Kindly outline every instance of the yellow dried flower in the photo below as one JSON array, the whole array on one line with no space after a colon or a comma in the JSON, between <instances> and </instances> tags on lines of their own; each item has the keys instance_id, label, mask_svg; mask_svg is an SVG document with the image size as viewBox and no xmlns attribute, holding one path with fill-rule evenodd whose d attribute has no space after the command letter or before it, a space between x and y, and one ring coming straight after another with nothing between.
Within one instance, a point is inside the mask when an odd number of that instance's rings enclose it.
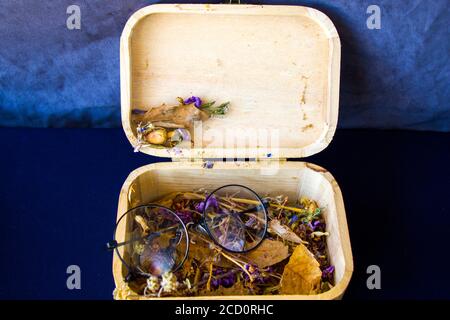
<instances>
[{"instance_id":1,"label":"yellow dried flower","mask_svg":"<svg viewBox=\"0 0 450 320\"><path fill-rule=\"evenodd\" d=\"M162 279L160 284L163 292L169 293L173 292L177 289L179 284L175 275L171 272L167 272L162 275Z\"/></svg>"},{"instance_id":2,"label":"yellow dried flower","mask_svg":"<svg viewBox=\"0 0 450 320\"><path fill-rule=\"evenodd\" d=\"M159 278L155 276L150 276L147 280L147 284L144 290L144 295L147 296L150 294L155 293L159 291L161 286L160 283Z\"/></svg>"},{"instance_id":3,"label":"yellow dried flower","mask_svg":"<svg viewBox=\"0 0 450 320\"><path fill-rule=\"evenodd\" d=\"M145 244L140 243L136 243L134 246L134 252L139 255L141 255L143 252L145 248Z\"/></svg>"},{"instance_id":4,"label":"yellow dried flower","mask_svg":"<svg viewBox=\"0 0 450 320\"><path fill-rule=\"evenodd\" d=\"M116 300L125 300L129 297L136 294L135 292L131 290L127 284L123 284L119 287L116 287L113 292L113 298Z\"/></svg>"}]
</instances>

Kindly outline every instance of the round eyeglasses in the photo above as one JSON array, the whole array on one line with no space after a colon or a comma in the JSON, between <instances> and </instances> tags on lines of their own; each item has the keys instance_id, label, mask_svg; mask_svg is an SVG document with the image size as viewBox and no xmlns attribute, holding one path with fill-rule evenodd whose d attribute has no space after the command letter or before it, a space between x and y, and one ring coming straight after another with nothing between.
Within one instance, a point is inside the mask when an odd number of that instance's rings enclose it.
<instances>
[{"instance_id":1,"label":"round eyeglasses","mask_svg":"<svg viewBox=\"0 0 450 320\"><path fill-rule=\"evenodd\" d=\"M157 205L152 204L136 207L131 209L125 213L118 219L114 233L114 240L106 244L107 248L115 251L118 257L128 270L126 282L137 276L143 276L145 277L162 275L166 272L178 270L183 264L188 255L189 245L189 236L185 225L175 212L168 208ZM127 240L121 242L116 242L119 234Z\"/></svg>"},{"instance_id":2,"label":"round eyeglasses","mask_svg":"<svg viewBox=\"0 0 450 320\"><path fill-rule=\"evenodd\" d=\"M216 189L207 196L205 200L198 203L195 209L203 216L196 226L188 229L176 212L169 208L155 204L145 205L133 208L124 213L117 221L114 233L114 240L107 243L107 248L115 251L117 255L128 271L125 281L130 281L139 276L143 277L158 276L170 271L175 272L182 266L189 253L189 232L198 232L209 236L216 245L227 251L235 253L244 253L256 248L264 239L267 232L268 218L268 202L260 198L257 193L245 186L234 184L229 184ZM118 238L126 240L117 243Z\"/></svg>"}]
</instances>

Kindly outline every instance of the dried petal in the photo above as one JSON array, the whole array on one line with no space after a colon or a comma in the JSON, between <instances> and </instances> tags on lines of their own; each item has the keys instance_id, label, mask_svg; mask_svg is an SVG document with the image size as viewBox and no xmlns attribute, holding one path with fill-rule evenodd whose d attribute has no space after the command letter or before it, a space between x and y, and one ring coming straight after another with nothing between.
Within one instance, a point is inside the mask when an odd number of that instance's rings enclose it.
<instances>
[{"instance_id":1,"label":"dried petal","mask_svg":"<svg viewBox=\"0 0 450 320\"><path fill-rule=\"evenodd\" d=\"M322 279L326 281L331 282L333 278L334 274L335 268L334 266L330 266L326 268L322 271Z\"/></svg>"},{"instance_id":2,"label":"dried petal","mask_svg":"<svg viewBox=\"0 0 450 320\"><path fill-rule=\"evenodd\" d=\"M192 96L187 99L183 101L183 104L190 104L194 103L195 107L200 108L201 104L202 106L202 101L199 97L195 96Z\"/></svg>"},{"instance_id":3,"label":"dried petal","mask_svg":"<svg viewBox=\"0 0 450 320\"><path fill-rule=\"evenodd\" d=\"M179 284L175 275L171 272L167 272L162 275L162 279L160 284L163 292L170 293L176 291L177 287L178 289Z\"/></svg>"}]
</instances>

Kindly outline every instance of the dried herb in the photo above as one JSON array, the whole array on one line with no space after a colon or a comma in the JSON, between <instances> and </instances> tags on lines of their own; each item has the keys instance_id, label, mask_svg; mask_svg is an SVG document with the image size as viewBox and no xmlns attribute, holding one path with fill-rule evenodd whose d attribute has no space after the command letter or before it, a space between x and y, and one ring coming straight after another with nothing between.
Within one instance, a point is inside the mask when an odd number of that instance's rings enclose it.
<instances>
[{"instance_id":1,"label":"dried herb","mask_svg":"<svg viewBox=\"0 0 450 320\"><path fill-rule=\"evenodd\" d=\"M334 266L330 265L326 243L328 234L322 213L324 209L319 207L316 202L306 198L300 199L298 203L289 205L287 197L266 198L269 203L269 234L258 247L244 254L233 254L220 248L206 235L200 232L202 221L202 213L206 203L206 194L204 190L195 192L176 192L167 195L155 202L171 209L185 222L189 224L189 235L191 240L189 246L189 255L182 268L172 274L163 274L159 277L148 279L138 279L128 287L127 292L115 292L118 298L129 294L130 287L135 293L151 296L245 295L264 294L315 294L331 289L334 284ZM208 197L207 205L215 208L228 207L244 208L258 204L248 200L233 196L224 198ZM135 231L146 232L148 226L138 218L135 222ZM133 249L136 254L140 252L141 256L146 257L151 253L145 247ZM182 253L185 248L179 248Z\"/></svg>"},{"instance_id":2,"label":"dried herb","mask_svg":"<svg viewBox=\"0 0 450 320\"><path fill-rule=\"evenodd\" d=\"M229 102L223 103L222 104L218 106L214 106L215 102L215 101L208 103L201 106L201 110L208 112L211 115L225 115L228 111L229 105L230 103Z\"/></svg>"}]
</instances>

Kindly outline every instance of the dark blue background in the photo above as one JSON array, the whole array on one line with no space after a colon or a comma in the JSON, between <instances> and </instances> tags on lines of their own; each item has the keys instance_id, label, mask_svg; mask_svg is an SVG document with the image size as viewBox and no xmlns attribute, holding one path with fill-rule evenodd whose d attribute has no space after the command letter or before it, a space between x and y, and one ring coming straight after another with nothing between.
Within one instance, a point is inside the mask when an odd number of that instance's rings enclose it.
<instances>
[{"instance_id":1,"label":"dark blue background","mask_svg":"<svg viewBox=\"0 0 450 320\"><path fill-rule=\"evenodd\" d=\"M119 38L124 25L130 15L138 9L155 2L143 0L103 0L99 1L77 0L39 1L27 0L0 0L0 126L73 127L120 127L119 56ZM341 102L339 126L343 128L403 128L446 131L450 131L450 90L449 63L450 41L448 24L450 7L447 0L365 0L359 1L335 0L271 1L245 1L252 3L304 5L316 8L326 13L336 25L342 41ZM66 9L72 3L81 7L81 30L67 30L66 25ZM381 8L381 30L370 30L366 27L367 7L373 3ZM199 1L178 1L183 2L203 2Z\"/></svg>"}]
</instances>

